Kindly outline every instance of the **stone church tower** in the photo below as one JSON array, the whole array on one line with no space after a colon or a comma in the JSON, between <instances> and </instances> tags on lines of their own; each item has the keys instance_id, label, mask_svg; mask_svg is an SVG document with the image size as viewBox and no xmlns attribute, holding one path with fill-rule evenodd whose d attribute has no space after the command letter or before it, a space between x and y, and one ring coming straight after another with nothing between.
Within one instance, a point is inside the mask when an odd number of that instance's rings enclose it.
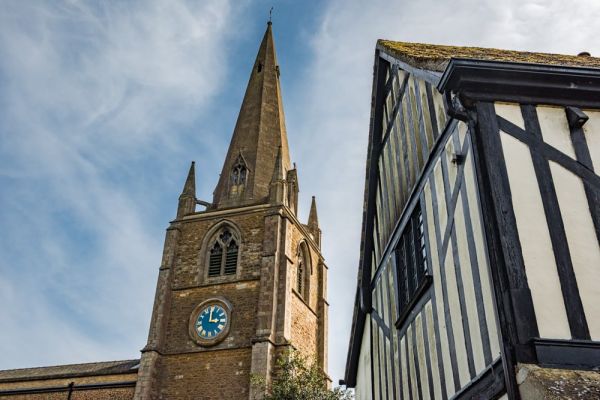
<instances>
[{"instance_id":1,"label":"stone church tower","mask_svg":"<svg viewBox=\"0 0 600 400\"><path fill-rule=\"evenodd\" d=\"M257 55L212 203L197 200L195 194L195 170L192 164L179 200L176 218L167 230L147 345L142 352L135 394L135 399L252 399L261 394L249 384L252 375L260 376L269 384L274 378L277 359L289 348L295 348L305 355L315 358L325 372L327 367L327 332L326 267L320 251L321 238L314 196L307 224L300 223L297 217L299 188L296 169L290 161L276 55L270 21ZM207 210L196 212L196 204L202 204Z\"/></svg>"}]
</instances>

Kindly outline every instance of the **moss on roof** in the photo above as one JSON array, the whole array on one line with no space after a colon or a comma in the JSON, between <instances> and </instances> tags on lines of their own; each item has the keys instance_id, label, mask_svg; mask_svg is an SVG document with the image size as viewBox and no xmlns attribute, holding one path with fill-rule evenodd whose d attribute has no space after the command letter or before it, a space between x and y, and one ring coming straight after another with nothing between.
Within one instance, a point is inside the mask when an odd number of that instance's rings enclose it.
<instances>
[{"instance_id":1,"label":"moss on roof","mask_svg":"<svg viewBox=\"0 0 600 400\"><path fill-rule=\"evenodd\" d=\"M600 58L587 56L562 55L558 54L526 52L488 48L437 45L417 43L399 42L379 39L377 45L387 51L393 56L416 67L438 71L443 71L451 58L463 58L492 61L515 62L580 67L589 67L600 68Z\"/></svg>"},{"instance_id":2,"label":"moss on roof","mask_svg":"<svg viewBox=\"0 0 600 400\"><path fill-rule=\"evenodd\" d=\"M600 372L596 371L573 370L549 368L545 368L529 364L518 364L517 380L520 386L520 391L523 398L536 398L549 400L572 399L600 399Z\"/></svg>"}]
</instances>

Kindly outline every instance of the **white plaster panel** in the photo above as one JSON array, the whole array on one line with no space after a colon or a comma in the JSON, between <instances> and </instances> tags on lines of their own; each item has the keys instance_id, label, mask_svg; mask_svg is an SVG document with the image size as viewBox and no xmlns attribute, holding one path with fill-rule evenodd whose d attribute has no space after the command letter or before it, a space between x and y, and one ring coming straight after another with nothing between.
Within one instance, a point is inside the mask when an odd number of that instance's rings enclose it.
<instances>
[{"instance_id":1,"label":"white plaster panel","mask_svg":"<svg viewBox=\"0 0 600 400\"><path fill-rule=\"evenodd\" d=\"M402 388L401 377L402 361L400 357L398 331L395 329L393 329L392 337L393 339L393 345L395 368L394 372L395 374L395 381L396 393L401 393Z\"/></svg>"},{"instance_id":2,"label":"white plaster panel","mask_svg":"<svg viewBox=\"0 0 600 400\"><path fill-rule=\"evenodd\" d=\"M526 145L505 133L501 133L502 144L512 196L512 202L523 255L528 283L531 291L540 336L544 338L570 339L571 336L554 256L547 224L540 193L529 149Z\"/></svg>"},{"instance_id":3,"label":"white plaster panel","mask_svg":"<svg viewBox=\"0 0 600 400\"><path fill-rule=\"evenodd\" d=\"M407 354L410 377L410 382L411 388L413 395L417 393L417 384L415 366L414 357L412 335L412 331L413 327L412 324L407 327L405 338L407 339L408 350Z\"/></svg>"},{"instance_id":4,"label":"white plaster panel","mask_svg":"<svg viewBox=\"0 0 600 400\"><path fill-rule=\"evenodd\" d=\"M381 389L382 398L387 398L386 371L387 366L386 357L389 353L386 352L385 341L385 337L381 328L377 327L378 332L379 344L379 348L378 355L380 360L380 364L379 371L381 378L381 386L380 391Z\"/></svg>"},{"instance_id":5,"label":"white plaster panel","mask_svg":"<svg viewBox=\"0 0 600 400\"><path fill-rule=\"evenodd\" d=\"M401 177L398 170L399 165L396 161L396 155L398 151L397 146L395 133L391 132L388 142L388 147L390 147L391 155L389 162L390 162L390 168L392 175L393 196L395 197L396 201L396 210L395 216L399 215L405 202L402 200L401 187Z\"/></svg>"},{"instance_id":6,"label":"white plaster panel","mask_svg":"<svg viewBox=\"0 0 600 400\"><path fill-rule=\"evenodd\" d=\"M423 313L421 312L415 319L414 327L416 335L416 342L417 356L419 364L420 379L421 385L422 394L422 398L427 400L431 399L428 386L428 373L427 369L425 347L423 333Z\"/></svg>"},{"instance_id":7,"label":"white plaster panel","mask_svg":"<svg viewBox=\"0 0 600 400\"><path fill-rule=\"evenodd\" d=\"M409 188L412 188L414 183L416 179L415 162L416 162L414 158L413 149L410 136L413 128L409 125L408 113L408 109L407 102L403 100L402 106L404 118L403 119L403 139L406 152L407 156L406 158L408 165L408 170L410 175L410 179Z\"/></svg>"},{"instance_id":8,"label":"white plaster panel","mask_svg":"<svg viewBox=\"0 0 600 400\"><path fill-rule=\"evenodd\" d=\"M457 125L458 128L459 140L461 148L461 150L463 145L466 137L467 131L468 129L467 124L461 121L459 121Z\"/></svg>"},{"instance_id":9,"label":"white plaster panel","mask_svg":"<svg viewBox=\"0 0 600 400\"><path fill-rule=\"evenodd\" d=\"M357 376L355 396L356 400L370 400L372 396L371 375L371 339L369 322L364 325L359 360L357 370Z\"/></svg>"},{"instance_id":10,"label":"white plaster panel","mask_svg":"<svg viewBox=\"0 0 600 400\"><path fill-rule=\"evenodd\" d=\"M429 347L429 352L432 377L434 392L434 399L442 399L442 392L440 372L438 368L438 356L436 346L437 342L435 334L435 329L433 317L433 310L431 301L426 303L424 308L425 312L425 323L427 328Z\"/></svg>"},{"instance_id":11,"label":"white plaster panel","mask_svg":"<svg viewBox=\"0 0 600 400\"><path fill-rule=\"evenodd\" d=\"M426 89L426 83L422 80L418 80L419 84L419 92L418 94L421 100L421 107L423 114L423 118L425 131L428 143L428 148L429 150L434 146L435 142L432 125L432 118L428 105ZM432 117L435 118L435 115Z\"/></svg>"},{"instance_id":12,"label":"white plaster panel","mask_svg":"<svg viewBox=\"0 0 600 400\"><path fill-rule=\"evenodd\" d=\"M600 173L600 111L584 110L584 112L588 115L589 119L583 126L584 133L592 161L594 170L598 176Z\"/></svg>"},{"instance_id":13,"label":"white plaster panel","mask_svg":"<svg viewBox=\"0 0 600 400\"><path fill-rule=\"evenodd\" d=\"M559 203L579 292L592 340L600 341L600 251L583 184L580 178L556 163L551 161L550 165Z\"/></svg>"},{"instance_id":14,"label":"white plaster panel","mask_svg":"<svg viewBox=\"0 0 600 400\"><path fill-rule=\"evenodd\" d=\"M561 107L539 106L537 109L538 118L544 141L551 146L564 153L570 157L576 160L574 149L572 144L570 131L566 117L565 109Z\"/></svg>"},{"instance_id":15,"label":"white plaster panel","mask_svg":"<svg viewBox=\"0 0 600 400\"><path fill-rule=\"evenodd\" d=\"M445 195L445 190L443 180L442 169L440 160L438 160L433 170L433 175L435 182L436 195L437 201L439 221L439 229L442 236L445 231L448 219L446 206Z\"/></svg>"},{"instance_id":16,"label":"white plaster panel","mask_svg":"<svg viewBox=\"0 0 600 400\"><path fill-rule=\"evenodd\" d=\"M498 102L494 104L496 114L509 121L524 130L525 130L524 122L520 108L520 104L516 103L498 103Z\"/></svg>"},{"instance_id":17,"label":"white plaster panel","mask_svg":"<svg viewBox=\"0 0 600 400\"><path fill-rule=\"evenodd\" d=\"M455 149L453 138L451 136L446 144L445 151L440 157L446 157L446 162L448 175L449 187L449 191L448 195L452 196L456 182L457 172L458 168L458 164L451 162L458 150L459 149ZM457 135L456 130L452 135Z\"/></svg>"},{"instance_id":18,"label":"white plaster panel","mask_svg":"<svg viewBox=\"0 0 600 400\"><path fill-rule=\"evenodd\" d=\"M442 133L444 130L446 124L447 114L445 110L443 98L439 91L438 92L436 89L432 90L434 106L436 113L437 120L439 132Z\"/></svg>"},{"instance_id":19,"label":"white plaster panel","mask_svg":"<svg viewBox=\"0 0 600 400\"><path fill-rule=\"evenodd\" d=\"M391 348L391 344L390 340L387 337L384 339L385 343L386 354L387 361L386 365L387 369L388 394L391 397L393 393L393 383L392 366L392 362L394 362L389 356Z\"/></svg>"},{"instance_id":20,"label":"white plaster panel","mask_svg":"<svg viewBox=\"0 0 600 400\"><path fill-rule=\"evenodd\" d=\"M408 362L407 356L405 348L405 342L406 338L404 335L400 341L400 352L401 356L400 360L399 365L402 370L402 384L403 398L408 400L409 396L409 386L408 374L407 370Z\"/></svg>"},{"instance_id":21,"label":"white plaster panel","mask_svg":"<svg viewBox=\"0 0 600 400\"><path fill-rule=\"evenodd\" d=\"M378 326L371 318L372 349L372 363L373 375L374 379L372 383L376 399L380 397L380 382L379 378L380 370L380 350L378 336Z\"/></svg>"}]
</instances>

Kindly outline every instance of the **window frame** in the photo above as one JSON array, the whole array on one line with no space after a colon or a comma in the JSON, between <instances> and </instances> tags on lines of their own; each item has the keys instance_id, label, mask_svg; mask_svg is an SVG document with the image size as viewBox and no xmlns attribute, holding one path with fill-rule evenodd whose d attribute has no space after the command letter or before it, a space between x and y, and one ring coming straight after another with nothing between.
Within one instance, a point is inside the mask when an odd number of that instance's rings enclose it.
<instances>
[{"instance_id":1,"label":"window frame","mask_svg":"<svg viewBox=\"0 0 600 400\"><path fill-rule=\"evenodd\" d=\"M298 246L295 279L293 287L294 292L305 302L308 304L310 300L311 287L310 283L311 277L313 271L310 251L305 241L302 241ZM302 271L300 277L300 266L303 265ZM301 282L301 287L298 286Z\"/></svg>"},{"instance_id":2,"label":"window frame","mask_svg":"<svg viewBox=\"0 0 600 400\"><path fill-rule=\"evenodd\" d=\"M421 207L418 203L411 212L411 216L398 240L394 253L396 271L397 287L396 303L398 319L395 323L396 328L401 327L433 282L433 278L430 264L431 260L425 236L425 230Z\"/></svg>"},{"instance_id":3,"label":"window frame","mask_svg":"<svg viewBox=\"0 0 600 400\"><path fill-rule=\"evenodd\" d=\"M241 254L243 250L243 244L240 232L237 226L227 220L224 220L213 225L206 235L200 250L199 265L199 283L204 283L208 282L213 283L217 282L234 280L239 278L242 270L241 259ZM217 242L221 248L219 274L215 274L211 275L211 253ZM237 253L235 257L235 272L225 274L225 271L228 254L227 250L233 242L237 247ZM224 244L221 238L224 232L228 232L230 236Z\"/></svg>"}]
</instances>

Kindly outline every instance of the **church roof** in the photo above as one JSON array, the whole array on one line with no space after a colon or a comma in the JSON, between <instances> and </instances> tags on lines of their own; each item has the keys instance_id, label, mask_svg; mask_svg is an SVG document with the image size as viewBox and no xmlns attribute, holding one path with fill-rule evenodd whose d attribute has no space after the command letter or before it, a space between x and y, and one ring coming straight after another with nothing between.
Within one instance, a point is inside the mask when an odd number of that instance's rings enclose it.
<instances>
[{"instance_id":1,"label":"church roof","mask_svg":"<svg viewBox=\"0 0 600 400\"><path fill-rule=\"evenodd\" d=\"M380 39L377 44L378 48L383 49L400 60L421 68L436 71L443 72L451 58L460 58L493 61L513 62L578 67L591 67L600 68L600 58L588 56L581 56L531 52L506 50L489 48L437 45L420 43L400 42Z\"/></svg>"},{"instance_id":2,"label":"church roof","mask_svg":"<svg viewBox=\"0 0 600 400\"><path fill-rule=\"evenodd\" d=\"M25 381L32 380L65 378L87 376L110 375L132 373L136 373L139 367L139 359L130 360L112 361L65 365L43 367L28 368L5 370L0 370L0 383L6 382Z\"/></svg>"},{"instance_id":3,"label":"church roof","mask_svg":"<svg viewBox=\"0 0 600 400\"><path fill-rule=\"evenodd\" d=\"M281 162L285 172L290 169L290 161L282 99L279 78L280 73L276 55L271 23L269 23L263 38L253 67L220 177L214 193L213 207L218 208L230 205L227 201L230 187L230 177L233 166L242 161L247 169L247 176L244 191L240 198L236 199L235 205L255 203L267 198L279 149L281 146Z\"/></svg>"}]
</instances>

